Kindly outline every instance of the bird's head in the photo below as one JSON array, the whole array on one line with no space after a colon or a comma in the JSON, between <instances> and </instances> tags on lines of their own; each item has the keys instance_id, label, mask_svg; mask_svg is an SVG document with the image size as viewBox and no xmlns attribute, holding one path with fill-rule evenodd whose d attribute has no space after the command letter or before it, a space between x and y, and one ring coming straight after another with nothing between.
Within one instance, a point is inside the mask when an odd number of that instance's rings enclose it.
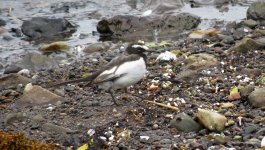
<instances>
[{"instance_id":1,"label":"bird's head","mask_svg":"<svg viewBox=\"0 0 265 150\"><path fill-rule=\"evenodd\" d=\"M126 52L129 54L142 54L150 49L147 47L148 46L137 44L131 44L127 47Z\"/></svg>"}]
</instances>

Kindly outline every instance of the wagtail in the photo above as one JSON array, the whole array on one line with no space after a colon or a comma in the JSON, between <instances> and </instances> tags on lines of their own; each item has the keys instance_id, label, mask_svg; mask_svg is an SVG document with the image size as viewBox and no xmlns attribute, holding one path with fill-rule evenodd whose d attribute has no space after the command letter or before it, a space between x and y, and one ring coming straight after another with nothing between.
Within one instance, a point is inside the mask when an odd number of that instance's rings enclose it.
<instances>
[{"instance_id":1,"label":"wagtail","mask_svg":"<svg viewBox=\"0 0 265 150\"><path fill-rule=\"evenodd\" d=\"M97 84L99 88L104 90L111 94L112 99L115 105L118 105L114 96L114 91L118 89L122 89L132 85L136 83L142 79L147 71L146 66L146 56L144 52L148 51L148 47L143 45L135 44L130 44L126 49L124 53L121 55L113 59L106 65L91 75L85 78L77 79L64 82L53 85L51 86L58 86L65 85L70 83L83 82L87 82L90 84Z\"/></svg>"}]
</instances>

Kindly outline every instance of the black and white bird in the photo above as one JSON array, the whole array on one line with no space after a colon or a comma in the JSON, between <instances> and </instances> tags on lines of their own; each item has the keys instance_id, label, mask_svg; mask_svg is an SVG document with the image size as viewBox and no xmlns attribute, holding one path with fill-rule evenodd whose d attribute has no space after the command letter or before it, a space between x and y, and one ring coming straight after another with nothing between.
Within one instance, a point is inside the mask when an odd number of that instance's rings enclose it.
<instances>
[{"instance_id":1,"label":"black and white bird","mask_svg":"<svg viewBox=\"0 0 265 150\"><path fill-rule=\"evenodd\" d=\"M108 64L104 66L100 69L92 74L92 75L88 77L64 82L53 85L54 86L58 86L65 85L70 83L83 82L88 82L88 84L97 84L98 88L102 89L111 94L112 99L115 105L117 105L117 103L114 95L114 91L118 89L122 89L137 83L138 82L144 77L147 71L146 66L146 56L144 52L148 51L148 47L143 45L134 44L130 44L126 49L124 53L121 55L111 60Z\"/></svg>"}]
</instances>

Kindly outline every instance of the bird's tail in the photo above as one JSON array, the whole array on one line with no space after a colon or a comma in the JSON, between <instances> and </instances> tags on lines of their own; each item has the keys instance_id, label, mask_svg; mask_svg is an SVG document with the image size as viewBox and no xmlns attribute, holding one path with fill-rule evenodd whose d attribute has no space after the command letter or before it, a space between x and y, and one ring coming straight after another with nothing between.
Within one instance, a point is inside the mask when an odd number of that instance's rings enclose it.
<instances>
[{"instance_id":1,"label":"bird's tail","mask_svg":"<svg viewBox=\"0 0 265 150\"><path fill-rule=\"evenodd\" d=\"M50 87L48 88L52 87L56 87L69 84L72 83L86 82L91 83L92 82L92 78L88 77L86 78L84 78L72 80L58 83L53 84L47 87Z\"/></svg>"}]
</instances>

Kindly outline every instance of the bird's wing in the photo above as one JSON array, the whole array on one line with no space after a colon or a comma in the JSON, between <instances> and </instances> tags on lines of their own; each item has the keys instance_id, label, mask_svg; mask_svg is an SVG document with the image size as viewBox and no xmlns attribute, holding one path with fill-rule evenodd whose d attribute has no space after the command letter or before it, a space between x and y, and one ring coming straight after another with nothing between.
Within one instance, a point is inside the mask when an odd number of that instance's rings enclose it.
<instances>
[{"instance_id":1,"label":"bird's wing","mask_svg":"<svg viewBox=\"0 0 265 150\"><path fill-rule=\"evenodd\" d=\"M116 79L125 75L127 74L125 73L121 74L117 74L116 72L120 65L117 64L121 64L127 61L131 61L136 60L139 58L137 55L122 55L120 56L115 58L106 65L102 70L104 70L105 71L101 71L98 75L93 81L93 83L99 83L108 81L112 81Z\"/></svg>"}]
</instances>

